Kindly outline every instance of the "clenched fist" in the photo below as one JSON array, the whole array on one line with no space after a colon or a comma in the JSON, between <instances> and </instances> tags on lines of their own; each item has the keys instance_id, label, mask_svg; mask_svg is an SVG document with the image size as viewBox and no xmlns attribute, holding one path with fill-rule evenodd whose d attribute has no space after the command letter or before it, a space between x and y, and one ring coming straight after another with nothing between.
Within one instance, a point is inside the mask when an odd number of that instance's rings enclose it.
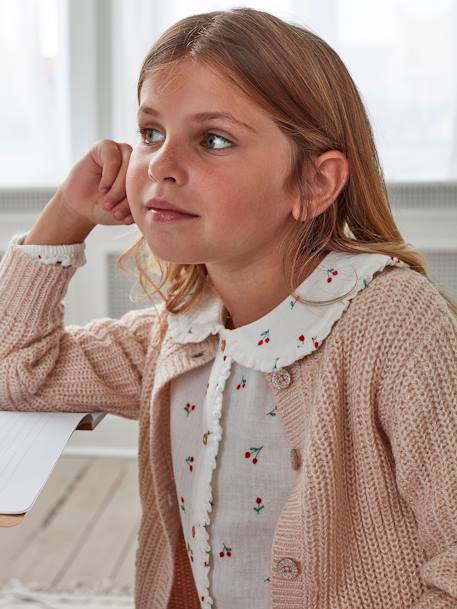
<instances>
[{"instance_id":1,"label":"clenched fist","mask_svg":"<svg viewBox=\"0 0 457 609\"><path fill-rule=\"evenodd\" d=\"M134 222L126 195L125 183L127 170L132 148L129 144L116 142L107 138L96 142L86 155L74 166L65 180L59 187L59 191L62 203L69 212L93 224L111 225L130 224Z\"/></svg>"}]
</instances>

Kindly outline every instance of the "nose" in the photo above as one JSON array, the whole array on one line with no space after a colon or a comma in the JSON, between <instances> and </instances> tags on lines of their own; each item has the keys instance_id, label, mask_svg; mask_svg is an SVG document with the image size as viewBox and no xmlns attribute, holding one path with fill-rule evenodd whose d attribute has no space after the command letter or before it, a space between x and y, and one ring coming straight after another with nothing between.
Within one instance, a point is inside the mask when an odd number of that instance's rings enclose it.
<instances>
[{"instance_id":1,"label":"nose","mask_svg":"<svg viewBox=\"0 0 457 609\"><path fill-rule=\"evenodd\" d=\"M174 158L172 159L169 154L157 153L152 156L148 162L148 168L147 172L150 179L155 182L159 182L167 180L171 180L179 183L183 178L182 171Z\"/></svg>"},{"instance_id":2,"label":"nose","mask_svg":"<svg viewBox=\"0 0 457 609\"><path fill-rule=\"evenodd\" d=\"M151 166L149 163L148 168L148 177L154 182L159 182L165 180L169 180L176 181L176 178L168 172L167 174L162 174L161 177L156 177L152 174L151 170Z\"/></svg>"}]
</instances>

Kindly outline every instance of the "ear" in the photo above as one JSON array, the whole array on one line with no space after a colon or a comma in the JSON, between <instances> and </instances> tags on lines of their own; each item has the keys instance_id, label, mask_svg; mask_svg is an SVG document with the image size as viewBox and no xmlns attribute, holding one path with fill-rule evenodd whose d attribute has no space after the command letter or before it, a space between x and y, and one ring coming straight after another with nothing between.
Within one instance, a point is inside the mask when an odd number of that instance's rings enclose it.
<instances>
[{"instance_id":1,"label":"ear","mask_svg":"<svg viewBox=\"0 0 457 609\"><path fill-rule=\"evenodd\" d=\"M324 153L314 160L315 167L308 168L308 173L314 194L312 200L312 208L309 212L308 218L311 218L319 215L327 209L336 199L346 183L349 176L349 164L346 156L340 150L332 150ZM295 220L305 220L305 217L300 218L300 205L298 195L292 207L291 212Z\"/></svg>"}]
</instances>

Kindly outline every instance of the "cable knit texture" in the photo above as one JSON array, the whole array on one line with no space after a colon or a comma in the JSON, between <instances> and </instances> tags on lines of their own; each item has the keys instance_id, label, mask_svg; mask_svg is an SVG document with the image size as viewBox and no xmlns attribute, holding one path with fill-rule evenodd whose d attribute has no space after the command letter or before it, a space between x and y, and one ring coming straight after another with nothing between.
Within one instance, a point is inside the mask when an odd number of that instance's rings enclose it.
<instances>
[{"instance_id":1,"label":"cable knit texture","mask_svg":"<svg viewBox=\"0 0 457 609\"><path fill-rule=\"evenodd\" d=\"M300 474L277 520L272 549L272 609L457 609L457 323L439 293L428 280L411 269L391 267L376 275L368 286L353 299L320 349L286 367L292 379L287 388L278 388L266 374L290 443L300 455ZM64 296L77 267L38 263L11 242L0 264L0 407L7 410L64 411L103 411L139 421L139 484L142 512L136 559L135 609L196 609L200 607L182 531L173 475L170 445L170 382L176 377L214 360L219 340L214 334L197 343L176 344L169 333L163 305L126 313L121 319L97 319L84 326L64 326ZM276 565L288 557L298 566L298 575L288 579Z\"/></svg>"}]
</instances>

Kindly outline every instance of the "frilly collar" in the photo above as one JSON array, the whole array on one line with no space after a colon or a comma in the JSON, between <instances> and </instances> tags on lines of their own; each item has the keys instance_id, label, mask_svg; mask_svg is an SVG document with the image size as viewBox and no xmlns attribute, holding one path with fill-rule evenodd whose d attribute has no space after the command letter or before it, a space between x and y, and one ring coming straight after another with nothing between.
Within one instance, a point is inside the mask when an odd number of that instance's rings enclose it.
<instances>
[{"instance_id":1,"label":"frilly collar","mask_svg":"<svg viewBox=\"0 0 457 609\"><path fill-rule=\"evenodd\" d=\"M294 292L310 301L328 300L345 296L341 301L319 306L302 303L291 294L272 310L253 322L235 329L224 328L224 303L214 291L208 293L197 308L183 313L168 313L168 332L176 343L201 342L211 334L218 334L226 341L225 354L244 366L265 372L270 372L288 365L319 348L347 307L351 299L371 282L374 274L388 266L406 267L410 266L395 257L376 253L352 253L331 251Z\"/></svg>"}]
</instances>

